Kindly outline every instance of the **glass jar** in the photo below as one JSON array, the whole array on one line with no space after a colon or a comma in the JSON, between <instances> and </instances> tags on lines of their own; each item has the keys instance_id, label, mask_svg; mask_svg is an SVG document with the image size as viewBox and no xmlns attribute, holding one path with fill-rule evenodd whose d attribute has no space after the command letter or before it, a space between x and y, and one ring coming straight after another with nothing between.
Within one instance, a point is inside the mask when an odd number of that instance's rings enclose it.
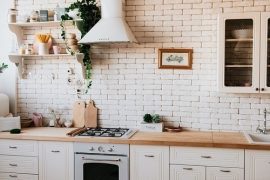
<instances>
[{"instance_id":1,"label":"glass jar","mask_svg":"<svg viewBox=\"0 0 270 180\"><path fill-rule=\"evenodd\" d=\"M34 48L33 44L28 44L26 49L25 54L29 55L33 55L34 53Z\"/></svg>"},{"instance_id":2,"label":"glass jar","mask_svg":"<svg viewBox=\"0 0 270 180\"><path fill-rule=\"evenodd\" d=\"M17 11L16 9L9 9L8 16L8 23L16 23Z\"/></svg>"}]
</instances>

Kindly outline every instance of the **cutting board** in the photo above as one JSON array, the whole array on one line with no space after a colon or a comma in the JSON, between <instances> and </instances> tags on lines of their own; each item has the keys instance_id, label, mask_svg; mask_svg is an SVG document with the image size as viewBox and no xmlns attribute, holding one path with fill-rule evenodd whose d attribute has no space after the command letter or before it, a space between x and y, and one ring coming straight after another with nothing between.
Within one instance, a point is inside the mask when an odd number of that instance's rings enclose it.
<instances>
[{"instance_id":1,"label":"cutting board","mask_svg":"<svg viewBox=\"0 0 270 180\"><path fill-rule=\"evenodd\" d=\"M74 103L73 108L73 115L74 127L84 127L85 125L84 115L85 111L85 102L83 101L78 101Z\"/></svg>"},{"instance_id":2,"label":"cutting board","mask_svg":"<svg viewBox=\"0 0 270 180\"><path fill-rule=\"evenodd\" d=\"M91 102L88 102L86 107L85 110L84 116L85 122L85 126L88 127L93 127L93 128L97 127L97 115L98 109L94 106L94 102L93 101L89 101Z\"/></svg>"}]
</instances>

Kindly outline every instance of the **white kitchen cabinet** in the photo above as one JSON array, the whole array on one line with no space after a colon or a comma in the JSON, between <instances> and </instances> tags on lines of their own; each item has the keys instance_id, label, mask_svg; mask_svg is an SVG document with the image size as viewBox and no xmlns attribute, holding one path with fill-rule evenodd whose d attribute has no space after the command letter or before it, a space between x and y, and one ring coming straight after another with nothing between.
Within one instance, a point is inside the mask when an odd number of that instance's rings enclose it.
<instances>
[{"instance_id":1,"label":"white kitchen cabinet","mask_svg":"<svg viewBox=\"0 0 270 180\"><path fill-rule=\"evenodd\" d=\"M213 167L207 167L206 170L206 180L244 180L244 169L236 168L231 168Z\"/></svg>"},{"instance_id":2,"label":"white kitchen cabinet","mask_svg":"<svg viewBox=\"0 0 270 180\"><path fill-rule=\"evenodd\" d=\"M170 180L244 180L244 149L236 149L214 148L188 147L170 146Z\"/></svg>"},{"instance_id":3,"label":"white kitchen cabinet","mask_svg":"<svg viewBox=\"0 0 270 180\"><path fill-rule=\"evenodd\" d=\"M261 92L264 93L269 93L270 91L270 48L270 13L268 12L264 12L266 13L261 13L261 44L260 69L260 80Z\"/></svg>"},{"instance_id":4,"label":"white kitchen cabinet","mask_svg":"<svg viewBox=\"0 0 270 180\"><path fill-rule=\"evenodd\" d=\"M270 72L267 72L270 70L269 51L269 41L270 37L269 30L269 23L270 13L249 12L247 13L237 13L221 14L219 17L219 23L218 30L219 34L218 41L218 49L219 53L218 62L218 88L220 92L239 93L270 93Z\"/></svg>"},{"instance_id":5,"label":"white kitchen cabinet","mask_svg":"<svg viewBox=\"0 0 270 180\"><path fill-rule=\"evenodd\" d=\"M39 145L39 180L74 180L74 160L73 147L73 143L65 142L40 142Z\"/></svg>"},{"instance_id":6,"label":"white kitchen cabinet","mask_svg":"<svg viewBox=\"0 0 270 180\"><path fill-rule=\"evenodd\" d=\"M0 180L38 180L38 167L39 169L38 163L39 165L38 156L38 142L36 141L24 140L16 140L0 139Z\"/></svg>"},{"instance_id":7,"label":"white kitchen cabinet","mask_svg":"<svg viewBox=\"0 0 270 180\"><path fill-rule=\"evenodd\" d=\"M135 145L131 145L130 148L130 179L133 180L169 180L169 147L167 146L153 146Z\"/></svg>"},{"instance_id":8,"label":"white kitchen cabinet","mask_svg":"<svg viewBox=\"0 0 270 180\"><path fill-rule=\"evenodd\" d=\"M270 180L270 151L251 150L246 150L245 153L245 180Z\"/></svg>"},{"instance_id":9,"label":"white kitchen cabinet","mask_svg":"<svg viewBox=\"0 0 270 180\"><path fill-rule=\"evenodd\" d=\"M178 165L170 165L170 180L205 180L205 167L201 166L196 166Z\"/></svg>"},{"instance_id":10,"label":"white kitchen cabinet","mask_svg":"<svg viewBox=\"0 0 270 180\"><path fill-rule=\"evenodd\" d=\"M0 173L0 180L38 180L38 175L23 174L9 173Z\"/></svg>"}]
</instances>

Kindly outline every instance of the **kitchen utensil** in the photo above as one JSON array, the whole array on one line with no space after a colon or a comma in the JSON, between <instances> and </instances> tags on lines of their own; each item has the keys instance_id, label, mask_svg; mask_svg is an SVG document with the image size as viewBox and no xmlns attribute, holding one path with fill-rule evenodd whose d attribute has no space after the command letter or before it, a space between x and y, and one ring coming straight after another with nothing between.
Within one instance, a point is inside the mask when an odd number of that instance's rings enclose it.
<instances>
[{"instance_id":1,"label":"kitchen utensil","mask_svg":"<svg viewBox=\"0 0 270 180\"><path fill-rule=\"evenodd\" d=\"M4 94L0 94L0 117L6 117L9 113L9 100L8 96Z\"/></svg>"},{"instance_id":2,"label":"kitchen utensil","mask_svg":"<svg viewBox=\"0 0 270 180\"><path fill-rule=\"evenodd\" d=\"M98 109L94 106L94 102L92 101L90 101L87 105L85 109L84 117L85 121L85 126L88 127L96 128L97 126L97 113Z\"/></svg>"},{"instance_id":3,"label":"kitchen utensil","mask_svg":"<svg viewBox=\"0 0 270 180\"><path fill-rule=\"evenodd\" d=\"M74 103L73 108L73 113L74 127L84 127L85 123L84 119L85 107L85 102L83 101L78 101Z\"/></svg>"},{"instance_id":4,"label":"kitchen utensil","mask_svg":"<svg viewBox=\"0 0 270 180\"><path fill-rule=\"evenodd\" d=\"M37 54L38 54L39 48L39 41L38 43L37 38L34 42L34 48L33 46L34 50L34 53ZM52 48L52 44L53 44L52 38L51 37L48 41L48 49L50 50Z\"/></svg>"}]
</instances>

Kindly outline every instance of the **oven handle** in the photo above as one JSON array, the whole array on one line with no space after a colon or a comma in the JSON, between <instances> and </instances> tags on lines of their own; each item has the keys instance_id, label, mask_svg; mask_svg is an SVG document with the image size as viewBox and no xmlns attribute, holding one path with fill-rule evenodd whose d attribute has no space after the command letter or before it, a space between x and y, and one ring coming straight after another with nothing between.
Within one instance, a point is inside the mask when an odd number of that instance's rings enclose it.
<instances>
[{"instance_id":1,"label":"oven handle","mask_svg":"<svg viewBox=\"0 0 270 180\"><path fill-rule=\"evenodd\" d=\"M122 160L120 159L95 159L82 157L82 160L91 161L98 161L103 162L104 161L115 162L119 162Z\"/></svg>"}]
</instances>

